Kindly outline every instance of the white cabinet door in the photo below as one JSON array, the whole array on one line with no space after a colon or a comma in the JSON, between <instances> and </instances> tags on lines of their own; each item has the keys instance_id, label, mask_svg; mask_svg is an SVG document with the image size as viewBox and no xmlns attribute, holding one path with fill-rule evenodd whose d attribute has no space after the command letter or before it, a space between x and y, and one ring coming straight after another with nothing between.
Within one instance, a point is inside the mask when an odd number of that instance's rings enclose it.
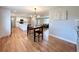
<instances>
[{"instance_id":1,"label":"white cabinet door","mask_svg":"<svg viewBox=\"0 0 79 59\"><path fill-rule=\"evenodd\" d=\"M65 20L66 18L66 10L65 10L61 8L54 8L56 9L51 9L50 14L50 18L54 20Z\"/></svg>"}]
</instances>

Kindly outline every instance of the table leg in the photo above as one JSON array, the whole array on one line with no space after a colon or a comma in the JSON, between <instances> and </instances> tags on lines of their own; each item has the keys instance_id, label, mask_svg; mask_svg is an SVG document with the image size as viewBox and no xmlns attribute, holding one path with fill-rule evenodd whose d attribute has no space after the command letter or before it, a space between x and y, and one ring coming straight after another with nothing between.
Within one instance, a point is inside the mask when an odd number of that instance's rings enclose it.
<instances>
[{"instance_id":1,"label":"table leg","mask_svg":"<svg viewBox=\"0 0 79 59\"><path fill-rule=\"evenodd\" d=\"M35 35L36 37L35 32L35 28L34 30L34 42L36 42L35 39Z\"/></svg>"}]
</instances>

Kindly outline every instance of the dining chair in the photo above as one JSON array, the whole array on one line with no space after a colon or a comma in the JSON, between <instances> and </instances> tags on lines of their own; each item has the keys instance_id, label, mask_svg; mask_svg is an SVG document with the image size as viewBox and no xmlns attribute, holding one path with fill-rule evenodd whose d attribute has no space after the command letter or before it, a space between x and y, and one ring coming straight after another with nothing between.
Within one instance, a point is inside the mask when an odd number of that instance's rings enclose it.
<instances>
[{"instance_id":1,"label":"dining chair","mask_svg":"<svg viewBox=\"0 0 79 59\"><path fill-rule=\"evenodd\" d=\"M43 41L43 26L39 27L38 27L34 29L34 43L36 41L36 37L38 37L38 41L40 41L40 38L41 36Z\"/></svg>"}]
</instances>

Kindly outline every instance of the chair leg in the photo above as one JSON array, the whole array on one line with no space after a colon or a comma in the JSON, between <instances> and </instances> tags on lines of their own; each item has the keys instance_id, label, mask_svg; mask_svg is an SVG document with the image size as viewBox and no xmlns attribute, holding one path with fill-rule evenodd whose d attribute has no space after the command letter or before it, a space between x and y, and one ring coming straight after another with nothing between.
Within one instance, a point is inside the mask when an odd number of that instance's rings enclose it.
<instances>
[{"instance_id":1,"label":"chair leg","mask_svg":"<svg viewBox=\"0 0 79 59\"><path fill-rule=\"evenodd\" d=\"M35 41L36 37L36 34L34 32L34 42L36 42L36 39Z\"/></svg>"},{"instance_id":2,"label":"chair leg","mask_svg":"<svg viewBox=\"0 0 79 59\"><path fill-rule=\"evenodd\" d=\"M43 33L42 35L42 41L43 39Z\"/></svg>"}]
</instances>

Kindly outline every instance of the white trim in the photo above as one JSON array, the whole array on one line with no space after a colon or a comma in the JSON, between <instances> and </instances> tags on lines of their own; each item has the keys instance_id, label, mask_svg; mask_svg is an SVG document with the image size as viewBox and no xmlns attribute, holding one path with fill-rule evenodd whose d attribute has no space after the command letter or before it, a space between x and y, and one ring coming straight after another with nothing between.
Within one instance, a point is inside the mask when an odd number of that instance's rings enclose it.
<instances>
[{"instance_id":1,"label":"white trim","mask_svg":"<svg viewBox=\"0 0 79 59\"><path fill-rule=\"evenodd\" d=\"M11 34L10 32L10 34L2 36L0 36L0 38L7 37L5 36L10 36Z\"/></svg>"},{"instance_id":2,"label":"white trim","mask_svg":"<svg viewBox=\"0 0 79 59\"><path fill-rule=\"evenodd\" d=\"M64 38L51 34L49 34L49 35L60 39L71 43L76 44L78 43L76 42L74 42Z\"/></svg>"}]
</instances>

